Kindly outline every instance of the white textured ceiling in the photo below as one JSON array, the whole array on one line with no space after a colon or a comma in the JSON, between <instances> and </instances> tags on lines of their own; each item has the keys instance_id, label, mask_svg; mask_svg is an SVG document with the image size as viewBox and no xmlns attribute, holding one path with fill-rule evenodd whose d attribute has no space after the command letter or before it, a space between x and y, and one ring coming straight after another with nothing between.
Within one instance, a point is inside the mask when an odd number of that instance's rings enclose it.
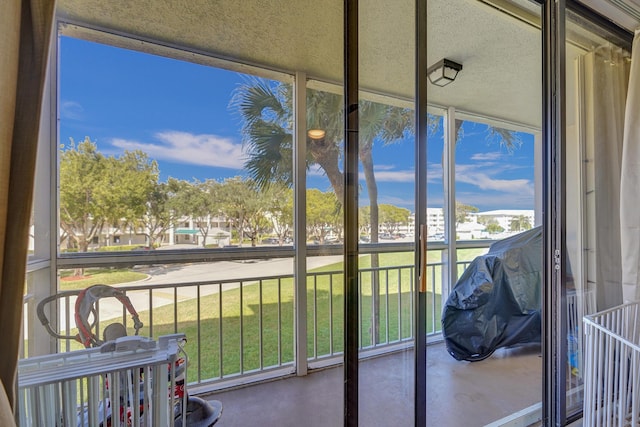
<instances>
[{"instance_id":1,"label":"white textured ceiling","mask_svg":"<svg viewBox=\"0 0 640 427\"><path fill-rule=\"evenodd\" d=\"M542 90L541 35L540 30L525 22L516 19L482 2L470 0L428 0L427 49L428 64L432 64L444 57L463 64L463 68L454 82L443 88L430 85L427 92L429 102L445 106L453 106L461 110L507 120L536 127L541 126L541 94Z\"/></svg>"},{"instance_id":2,"label":"white textured ceiling","mask_svg":"<svg viewBox=\"0 0 640 427\"><path fill-rule=\"evenodd\" d=\"M334 82L342 82L343 68L343 0L192 0L188 1L166 0L58 0L57 13L61 18L172 45L208 52L216 56L287 72L303 71L313 78ZM413 15L414 0L362 0L359 7L362 23L360 33L360 80L363 87L410 99L414 91L415 25Z\"/></svg>"},{"instance_id":3,"label":"white textured ceiling","mask_svg":"<svg viewBox=\"0 0 640 427\"><path fill-rule=\"evenodd\" d=\"M218 57L286 72L305 71L311 78L333 82L343 81L343 0L108 0L57 0L58 17L109 31L211 54ZM523 20L516 19L478 0L426 0L428 7L428 42L427 53L429 65L444 57L463 63L464 68L455 82L444 88L428 85L428 102L537 127L541 122L541 31ZM414 72L415 45L413 9L416 0L359 0L360 24L360 83L364 89L411 100L415 91ZM512 0L507 3L518 3L531 11L533 6L526 0Z\"/></svg>"}]
</instances>

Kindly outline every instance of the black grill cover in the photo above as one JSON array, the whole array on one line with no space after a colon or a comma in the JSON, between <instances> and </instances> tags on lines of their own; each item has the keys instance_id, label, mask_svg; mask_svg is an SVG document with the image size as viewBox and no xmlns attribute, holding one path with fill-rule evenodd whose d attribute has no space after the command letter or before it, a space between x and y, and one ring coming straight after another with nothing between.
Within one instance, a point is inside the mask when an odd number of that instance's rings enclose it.
<instances>
[{"instance_id":1,"label":"black grill cover","mask_svg":"<svg viewBox=\"0 0 640 427\"><path fill-rule=\"evenodd\" d=\"M541 324L542 232L541 226L491 244L488 254L475 258L456 283L443 309L442 322L442 330L448 352L457 360L478 361L486 358L499 348L517 344L540 342L541 332Z\"/></svg>"}]
</instances>

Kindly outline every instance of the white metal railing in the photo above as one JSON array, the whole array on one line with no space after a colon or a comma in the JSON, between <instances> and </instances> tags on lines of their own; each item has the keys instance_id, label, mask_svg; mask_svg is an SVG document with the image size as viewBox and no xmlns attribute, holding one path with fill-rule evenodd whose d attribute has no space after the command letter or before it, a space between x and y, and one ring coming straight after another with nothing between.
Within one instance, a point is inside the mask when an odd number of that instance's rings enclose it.
<instances>
[{"instance_id":1,"label":"white metal railing","mask_svg":"<svg viewBox=\"0 0 640 427\"><path fill-rule=\"evenodd\" d=\"M139 333L150 337L179 332L187 333L187 350L191 357L192 383L204 385L234 381L249 375L273 372L278 374L295 372L295 332L293 310L294 274L182 283L150 285L145 283L117 287L130 297L145 326ZM415 271L411 264L360 269L361 286L359 310L360 332L360 348L363 355L391 351L412 345L413 336L414 282ZM343 344L342 325L342 271L324 271L320 272L307 272L308 363L317 366L339 362ZM427 331L429 335L439 335L442 306L445 300L442 271L443 262L428 263L428 274L431 279L427 295L428 306ZM75 295L69 294L60 299L56 308L58 330L73 334ZM59 341L59 351L66 352L80 347L72 339ZM97 336L109 317L101 315L100 301L96 315ZM399 245L393 244L386 249L384 243L367 249L374 253L383 253ZM127 311L123 308L121 314L109 319L127 324ZM435 243L429 250L444 250L447 245ZM273 301L265 302L262 297L267 293L276 296ZM458 262L459 271L464 270L470 261ZM35 305L32 301L24 306L26 311L32 310ZM35 313L27 313L26 317L35 322ZM189 321L184 320L184 310L189 310ZM34 338L26 337L26 348ZM486 247L492 242L482 242L481 247ZM161 294L164 304L157 304Z\"/></svg>"},{"instance_id":2,"label":"white metal railing","mask_svg":"<svg viewBox=\"0 0 640 427\"><path fill-rule=\"evenodd\" d=\"M152 337L162 334L184 332L188 337L187 350L192 355L193 381L197 383L214 381L281 368L293 368L293 345L294 341L293 302L286 297L293 294L293 275L278 275L274 276L156 285L138 285L117 287L131 299L144 325L140 333ZM401 342L411 342L413 303L412 288L413 266L365 268L359 274L378 274L381 278L380 294L381 306L376 310L370 290L361 292L361 350L380 348ZM310 362L331 358L342 354L342 271L327 271L308 274L308 293L312 295L308 309L311 340L308 353ZM57 307L61 315L63 325L72 325L77 292L63 293ZM100 336L106 322L119 321L127 327L132 323L126 310L116 319L101 318L101 301L96 302L96 335ZM372 335L371 327L376 311L382 319L381 333L377 341ZM67 352L78 348L79 344L69 337L60 342L60 351ZM180 322L182 305L190 303L193 321ZM160 311L164 315L171 310L169 323L157 321ZM277 296L275 301L267 303L261 297L267 293ZM155 295L162 294L166 302L160 306ZM239 313L237 317L229 318L229 312ZM63 334L72 336L76 332L66 330ZM238 360L231 366L227 361L231 359ZM238 336L228 336L233 330ZM255 340L248 341L247 336L253 336ZM205 306L202 299L209 297ZM184 295L193 296L185 301Z\"/></svg>"}]
</instances>

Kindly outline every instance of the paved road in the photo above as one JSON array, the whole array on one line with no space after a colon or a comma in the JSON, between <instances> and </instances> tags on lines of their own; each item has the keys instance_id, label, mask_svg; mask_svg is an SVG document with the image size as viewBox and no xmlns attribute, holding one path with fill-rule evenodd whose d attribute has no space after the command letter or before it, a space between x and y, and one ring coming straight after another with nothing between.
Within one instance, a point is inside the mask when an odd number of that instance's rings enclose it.
<instances>
[{"instance_id":1,"label":"paved road","mask_svg":"<svg viewBox=\"0 0 640 427\"><path fill-rule=\"evenodd\" d=\"M138 270L150 274L150 278L143 282L148 285L172 284L190 282L236 279L255 277L260 277L293 273L293 261L290 257L284 259L258 260L242 262L224 261L208 263L199 263L184 265L165 265L155 266ZM322 257L310 257L307 261L307 268L312 269L322 266L342 261L342 256L326 256Z\"/></svg>"}]
</instances>

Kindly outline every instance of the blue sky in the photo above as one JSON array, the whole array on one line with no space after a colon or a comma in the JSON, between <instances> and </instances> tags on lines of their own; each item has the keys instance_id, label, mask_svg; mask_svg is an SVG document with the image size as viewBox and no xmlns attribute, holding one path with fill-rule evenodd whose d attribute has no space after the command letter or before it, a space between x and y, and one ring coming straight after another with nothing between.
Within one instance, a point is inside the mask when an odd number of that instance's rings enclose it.
<instances>
[{"instance_id":1,"label":"blue sky","mask_svg":"<svg viewBox=\"0 0 640 427\"><path fill-rule=\"evenodd\" d=\"M112 47L61 36L60 53L59 135L61 144L67 144L70 137L79 142L88 135L105 155L119 155L125 150L142 150L158 162L162 181L170 177L188 180L220 179L246 174L243 169L244 157L240 133L241 125L240 116L229 107L229 100L236 86L243 82L243 76L238 73ZM456 180L458 201L476 206L482 211L497 209L533 209L533 136L521 133L522 146L510 153L497 142L488 140L487 126L475 123L464 123L463 128L464 135L456 149ZM389 203L413 210L414 189L413 140L407 139L387 147L377 143L374 147L375 176L379 189L379 203ZM442 135L440 131L428 139L428 206L442 207ZM308 177L308 186L327 190L331 187L320 170L311 170ZM361 205L368 205L365 183L361 180Z\"/></svg>"},{"instance_id":2,"label":"blue sky","mask_svg":"<svg viewBox=\"0 0 640 427\"><path fill-rule=\"evenodd\" d=\"M488 125L466 121L461 127L461 136L456 145L456 200L466 204L478 207L482 211L501 209L534 209L534 135L520 132L516 133L521 145L510 150L502 146L499 141L491 136ZM431 137L428 143L427 159L428 189L428 207L441 207L443 203L442 178L442 169L441 162L443 141L442 128Z\"/></svg>"}]
</instances>

